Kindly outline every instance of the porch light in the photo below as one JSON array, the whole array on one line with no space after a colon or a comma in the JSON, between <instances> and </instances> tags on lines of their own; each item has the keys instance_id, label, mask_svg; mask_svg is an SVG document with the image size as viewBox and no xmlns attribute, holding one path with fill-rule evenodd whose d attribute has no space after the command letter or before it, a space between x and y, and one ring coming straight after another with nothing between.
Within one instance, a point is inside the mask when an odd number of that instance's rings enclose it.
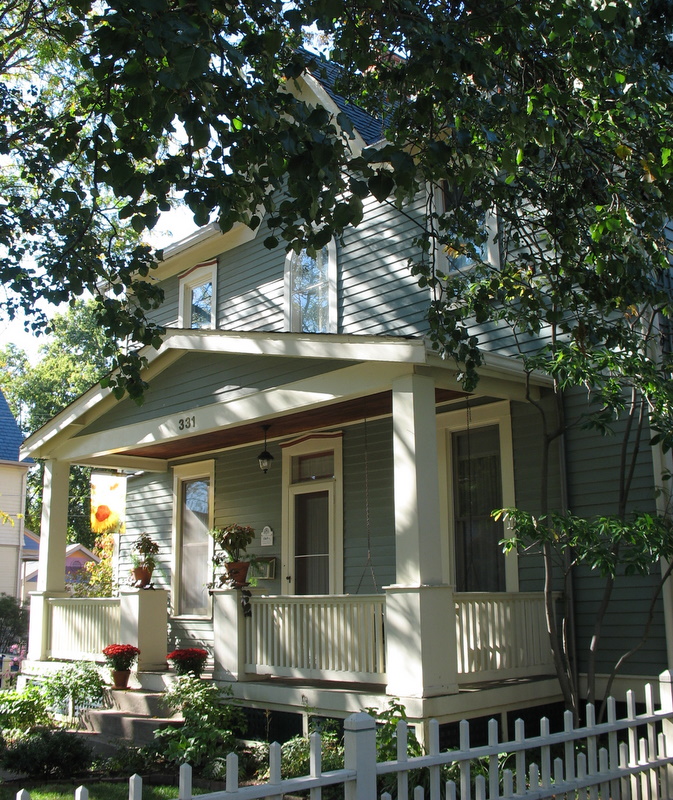
<instances>
[{"instance_id":1,"label":"porch light","mask_svg":"<svg viewBox=\"0 0 673 800\"><path fill-rule=\"evenodd\" d=\"M271 463L274 459L273 455L268 452L267 447L267 430L271 427L268 423L262 426L264 433L264 449L258 456L259 468L266 474L271 465Z\"/></svg>"}]
</instances>

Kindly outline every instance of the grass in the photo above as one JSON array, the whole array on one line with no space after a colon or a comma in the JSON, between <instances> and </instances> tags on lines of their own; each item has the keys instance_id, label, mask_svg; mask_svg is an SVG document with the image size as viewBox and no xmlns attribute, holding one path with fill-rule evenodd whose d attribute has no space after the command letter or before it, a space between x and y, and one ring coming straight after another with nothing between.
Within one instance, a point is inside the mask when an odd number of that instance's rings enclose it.
<instances>
[{"instance_id":1,"label":"grass","mask_svg":"<svg viewBox=\"0 0 673 800\"><path fill-rule=\"evenodd\" d=\"M37 788L28 788L31 782L26 781L26 787L30 795L31 800L73 800L75 791L78 786L83 785L88 789L90 800L128 800L129 792L129 786L128 781L87 783L84 777L81 783L73 780L67 783L61 782L46 782ZM142 800L173 800L178 797L178 785L152 785L143 783ZM15 800L16 794L22 787L15 785L10 786L6 784L0 786L0 800ZM193 795L199 794L205 791L193 787Z\"/></svg>"}]
</instances>

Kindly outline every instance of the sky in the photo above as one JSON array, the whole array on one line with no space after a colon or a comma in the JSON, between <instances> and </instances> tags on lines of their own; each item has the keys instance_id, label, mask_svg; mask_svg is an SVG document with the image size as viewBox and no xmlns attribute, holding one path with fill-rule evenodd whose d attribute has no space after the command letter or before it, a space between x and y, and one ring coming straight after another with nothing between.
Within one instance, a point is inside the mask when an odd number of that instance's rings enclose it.
<instances>
[{"instance_id":1,"label":"sky","mask_svg":"<svg viewBox=\"0 0 673 800\"><path fill-rule=\"evenodd\" d=\"M173 242L178 241L196 230L189 211L183 208L179 208L162 215L156 227L147 238L150 244L155 247L164 247ZM45 335L35 336L25 330L24 326L25 318L17 316L14 320L10 321L0 313L0 348L12 343L26 352L32 364L38 360L38 348L49 340ZM52 307L52 313L56 313L60 307Z\"/></svg>"}]
</instances>

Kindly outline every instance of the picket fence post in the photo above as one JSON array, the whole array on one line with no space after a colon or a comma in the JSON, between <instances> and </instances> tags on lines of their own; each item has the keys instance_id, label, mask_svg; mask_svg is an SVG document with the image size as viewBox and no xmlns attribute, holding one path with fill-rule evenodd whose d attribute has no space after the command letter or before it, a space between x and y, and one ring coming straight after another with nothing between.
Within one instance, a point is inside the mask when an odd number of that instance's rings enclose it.
<instances>
[{"instance_id":1,"label":"picket fence post","mask_svg":"<svg viewBox=\"0 0 673 800\"><path fill-rule=\"evenodd\" d=\"M663 713L673 713L673 671L667 670L660 674L659 679L659 692L660 708ZM662 726L662 737L666 756L673 756L673 719L663 719ZM673 788L673 765L669 764L664 768L665 782L668 789Z\"/></svg>"},{"instance_id":2,"label":"picket fence post","mask_svg":"<svg viewBox=\"0 0 673 800\"><path fill-rule=\"evenodd\" d=\"M348 717L344 723L344 768L356 771L356 777L354 781L348 781L345 785L345 800L371 800L377 796L377 783L376 764L377 760L376 745L376 722L370 715L364 712L359 712Z\"/></svg>"}]
</instances>

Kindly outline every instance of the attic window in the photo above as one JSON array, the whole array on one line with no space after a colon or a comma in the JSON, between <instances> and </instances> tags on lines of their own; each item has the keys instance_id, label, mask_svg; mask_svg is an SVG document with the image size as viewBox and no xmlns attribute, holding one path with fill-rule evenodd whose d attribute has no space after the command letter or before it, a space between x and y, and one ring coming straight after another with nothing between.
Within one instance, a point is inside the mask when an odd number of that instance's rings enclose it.
<instances>
[{"instance_id":1,"label":"attic window","mask_svg":"<svg viewBox=\"0 0 673 800\"><path fill-rule=\"evenodd\" d=\"M321 333L336 332L336 246L333 241L313 256L303 249L300 253L291 253L286 260L285 282L286 292L286 323L289 330L294 332Z\"/></svg>"},{"instance_id":2,"label":"attic window","mask_svg":"<svg viewBox=\"0 0 673 800\"><path fill-rule=\"evenodd\" d=\"M212 261L207 263L198 265L180 276L178 326L182 328L203 329L212 329L216 328L217 262Z\"/></svg>"}]
</instances>

